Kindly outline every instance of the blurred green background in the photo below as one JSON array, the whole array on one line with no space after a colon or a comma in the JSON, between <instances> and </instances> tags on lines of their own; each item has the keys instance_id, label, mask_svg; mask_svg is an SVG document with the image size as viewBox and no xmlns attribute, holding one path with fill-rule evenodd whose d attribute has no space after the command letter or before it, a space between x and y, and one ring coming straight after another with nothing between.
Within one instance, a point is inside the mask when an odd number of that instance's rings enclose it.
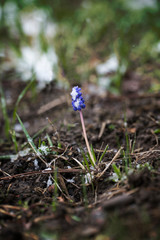
<instances>
[{"instance_id":1,"label":"blurred green background","mask_svg":"<svg viewBox=\"0 0 160 240\"><path fill-rule=\"evenodd\" d=\"M158 0L115 0L111 1L107 0L31 0L1 0L0 7L0 76L3 80L8 72L11 79L21 79L26 81L31 79L32 75L35 74L39 88L43 88L45 84L53 80L61 86L68 88L72 85L88 82L99 86L104 89L116 94L120 93L123 80L125 75L131 72L139 74L149 74L154 81L151 90L159 91L160 69L159 71L160 47L160 4ZM148 71L149 66L155 66L154 71Z\"/></svg>"}]
</instances>

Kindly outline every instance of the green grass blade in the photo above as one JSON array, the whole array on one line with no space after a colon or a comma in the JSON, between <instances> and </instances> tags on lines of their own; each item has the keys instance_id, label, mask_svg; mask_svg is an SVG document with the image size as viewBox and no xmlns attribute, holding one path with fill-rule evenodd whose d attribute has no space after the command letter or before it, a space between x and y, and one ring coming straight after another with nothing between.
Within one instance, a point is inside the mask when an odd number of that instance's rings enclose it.
<instances>
[{"instance_id":1,"label":"green grass blade","mask_svg":"<svg viewBox=\"0 0 160 240\"><path fill-rule=\"evenodd\" d=\"M136 134L135 134L132 146L131 153L132 155L134 152L136 141Z\"/></svg>"},{"instance_id":2,"label":"green grass blade","mask_svg":"<svg viewBox=\"0 0 160 240\"><path fill-rule=\"evenodd\" d=\"M99 160L99 164L101 162L108 149L108 145L107 144L102 154L101 155L100 159Z\"/></svg>"},{"instance_id":3,"label":"green grass blade","mask_svg":"<svg viewBox=\"0 0 160 240\"><path fill-rule=\"evenodd\" d=\"M47 139L50 147L53 147L53 144L51 139L49 135L47 133L46 137L47 135Z\"/></svg>"},{"instance_id":4,"label":"green grass blade","mask_svg":"<svg viewBox=\"0 0 160 240\"><path fill-rule=\"evenodd\" d=\"M28 142L37 154L38 156L39 154L38 150L34 143L32 139L28 133L25 127L17 113L16 114L17 118L21 126L26 137Z\"/></svg>"},{"instance_id":5,"label":"green grass blade","mask_svg":"<svg viewBox=\"0 0 160 240\"><path fill-rule=\"evenodd\" d=\"M0 86L1 101L1 106L4 119L5 123L5 134L8 139L9 139L10 134L9 130L10 132L10 125L9 118L7 113L7 109L6 102L3 90L1 84Z\"/></svg>"},{"instance_id":6,"label":"green grass blade","mask_svg":"<svg viewBox=\"0 0 160 240\"><path fill-rule=\"evenodd\" d=\"M13 142L15 147L15 151L18 152L18 143L17 143L15 130L11 131L10 131L12 139Z\"/></svg>"},{"instance_id":7,"label":"green grass blade","mask_svg":"<svg viewBox=\"0 0 160 240\"><path fill-rule=\"evenodd\" d=\"M95 167L95 165L91 158L89 153L87 153L87 155L92 166Z\"/></svg>"},{"instance_id":8,"label":"green grass blade","mask_svg":"<svg viewBox=\"0 0 160 240\"><path fill-rule=\"evenodd\" d=\"M42 129L41 129L37 132L34 134L32 138L35 139L40 135L48 128L49 124L45 125L47 126L42 127Z\"/></svg>"},{"instance_id":9,"label":"green grass blade","mask_svg":"<svg viewBox=\"0 0 160 240\"><path fill-rule=\"evenodd\" d=\"M32 139L34 140L35 139L46 130L46 128L50 125L48 124L45 126L33 135ZM24 148L25 147L27 143L23 143L21 147Z\"/></svg>"},{"instance_id":10,"label":"green grass blade","mask_svg":"<svg viewBox=\"0 0 160 240\"><path fill-rule=\"evenodd\" d=\"M160 129L158 129L154 130L155 135L156 134L159 134L160 133Z\"/></svg>"},{"instance_id":11,"label":"green grass blade","mask_svg":"<svg viewBox=\"0 0 160 240\"><path fill-rule=\"evenodd\" d=\"M83 151L82 149L82 155L84 160L83 161L84 164L83 165L86 169L86 166L88 170L90 173L90 169L89 164L86 157L84 152Z\"/></svg>"},{"instance_id":12,"label":"green grass blade","mask_svg":"<svg viewBox=\"0 0 160 240\"><path fill-rule=\"evenodd\" d=\"M4 155L0 156L0 160L11 159L15 156L17 156L12 154L10 155Z\"/></svg>"},{"instance_id":13,"label":"green grass blade","mask_svg":"<svg viewBox=\"0 0 160 240\"><path fill-rule=\"evenodd\" d=\"M112 164L113 169L114 171L117 175L120 180L121 178L121 173L119 168L114 164Z\"/></svg>"},{"instance_id":14,"label":"green grass blade","mask_svg":"<svg viewBox=\"0 0 160 240\"><path fill-rule=\"evenodd\" d=\"M28 142L36 154L47 167L48 167L48 165L40 155L40 154L32 139L28 133L25 127L17 113L16 114L17 118L21 126L26 137Z\"/></svg>"},{"instance_id":15,"label":"green grass blade","mask_svg":"<svg viewBox=\"0 0 160 240\"><path fill-rule=\"evenodd\" d=\"M19 105L20 102L26 93L32 85L34 83L35 79L34 75L32 79L22 91L18 97L18 99L17 99L13 113L13 126L14 124L16 119L16 115L17 109Z\"/></svg>"}]
</instances>

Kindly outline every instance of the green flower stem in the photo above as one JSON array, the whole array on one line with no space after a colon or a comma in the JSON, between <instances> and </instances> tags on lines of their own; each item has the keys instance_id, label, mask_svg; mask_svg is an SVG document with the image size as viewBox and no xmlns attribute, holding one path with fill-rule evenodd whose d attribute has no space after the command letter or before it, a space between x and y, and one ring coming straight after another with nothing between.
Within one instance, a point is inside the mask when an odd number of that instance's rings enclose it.
<instances>
[{"instance_id":1,"label":"green flower stem","mask_svg":"<svg viewBox=\"0 0 160 240\"><path fill-rule=\"evenodd\" d=\"M88 140L85 127L83 116L81 109L79 112L80 112L80 116L82 127L85 140L88 151L91 159L94 165L96 165L93 155L92 155Z\"/></svg>"}]
</instances>

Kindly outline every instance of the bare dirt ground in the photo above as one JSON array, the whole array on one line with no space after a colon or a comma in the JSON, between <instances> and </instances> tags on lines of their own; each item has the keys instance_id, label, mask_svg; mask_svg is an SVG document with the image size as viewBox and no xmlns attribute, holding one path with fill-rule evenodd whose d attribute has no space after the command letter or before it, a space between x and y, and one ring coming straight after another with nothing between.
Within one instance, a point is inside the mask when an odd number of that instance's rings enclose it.
<instances>
[{"instance_id":1,"label":"bare dirt ground","mask_svg":"<svg viewBox=\"0 0 160 240\"><path fill-rule=\"evenodd\" d=\"M85 143L82 133L78 111L74 112L71 107L71 100L68 92L58 88L53 84L47 87L33 98L30 90L21 102L18 112L31 137L48 124L48 127L33 140L37 147L40 141L48 142L45 135L48 134L53 144L51 152L43 157L46 163L53 161L50 169L46 169L45 163L30 149L26 155L19 153L16 159L0 159L0 239L18 240L23 239L37 240L56 239L91 239L98 240L151 239L156 240L160 239L160 149L159 145L160 123L160 94L153 94L145 93L143 89L148 88L148 82L144 82L140 79L136 80L129 75L122 86L123 94L117 97L110 95L101 96L90 93L89 86L82 86L82 91L86 100L86 108L83 112L89 141L93 146L97 160L107 144L109 147L98 169L94 173L93 184L84 184L83 180L86 173L74 159L83 162L82 150L86 151ZM16 81L4 81L3 86L5 94L9 94L11 100L8 104L8 109L11 116L16 99L26 84ZM1 155L16 154L13 145L7 141L1 141L0 148ZM29 146L22 130L17 133L17 139L20 151L29 147ZM115 182L110 178L114 175L112 165L108 165L112 160L121 171L121 178ZM3 139L4 133L4 121L0 113L1 130ZM54 178L58 184L58 190L55 191ZM126 161L131 164L127 167L128 174L126 173ZM50 177L51 183L47 188L47 182ZM137 81L137 85L133 85L133 80ZM20 146L26 142L24 149ZM47 118L54 124L49 124ZM36 168L35 159L38 164ZM59 142L61 146L57 147Z\"/></svg>"}]
</instances>

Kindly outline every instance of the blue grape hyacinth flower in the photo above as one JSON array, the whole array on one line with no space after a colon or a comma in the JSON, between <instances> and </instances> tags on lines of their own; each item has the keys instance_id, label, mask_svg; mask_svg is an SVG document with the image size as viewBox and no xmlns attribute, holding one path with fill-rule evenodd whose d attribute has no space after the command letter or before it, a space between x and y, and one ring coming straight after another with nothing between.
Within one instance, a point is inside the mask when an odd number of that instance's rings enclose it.
<instances>
[{"instance_id":1,"label":"blue grape hyacinth flower","mask_svg":"<svg viewBox=\"0 0 160 240\"><path fill-rule=\"evenodd\" d=\"M83 108L85 108L85 103L83 102L85 102L82 96L82 93L80 92L81 90L82 89L77 86L76 86L72 88L71 97L72 95L72 102L73 110L75 111L79 110L79 111Z\"/></svg>"},{"instance_id":2,"label":"blue grape hyacinth flower","mask_svg":"<svg viewBox=\"0 0 160 240\"><path fill-rule=\"evenodd\" d=\"M83 102L85 102L82 96L81 90L82 89L77 86L76 86L72 88L72 92L70 94L72 97L72 102L73 110L75 111L79 110L80 116L83 132L83 133L85 140L89 155L91 159L92 163L92 164L96 165L96 162L91 151L88 140L86 131L83 117L83 113L82 113L81 109L85 108L85 103Z\"/></svg>"}]
</instances>

